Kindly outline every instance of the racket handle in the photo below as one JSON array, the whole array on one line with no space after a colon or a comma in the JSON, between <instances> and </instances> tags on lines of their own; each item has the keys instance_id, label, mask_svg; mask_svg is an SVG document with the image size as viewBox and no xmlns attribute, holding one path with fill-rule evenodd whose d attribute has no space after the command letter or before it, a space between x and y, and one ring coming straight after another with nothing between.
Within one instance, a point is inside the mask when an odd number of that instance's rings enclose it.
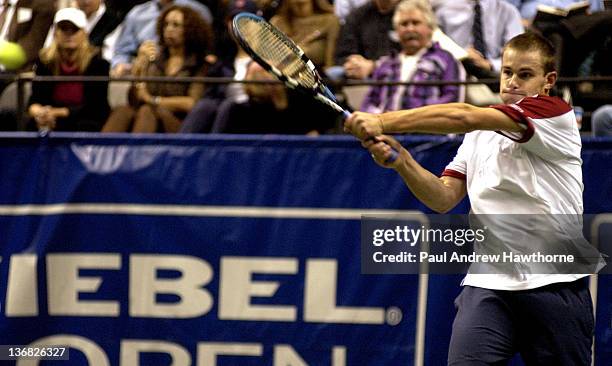
<instances>
[{"instance_id":1,"label":"racket handle","mask_svg":"<svg viewBox=\"0 0 612 366\"><path fill-rule=\"evenodd\" d=\"M399 155L399 154L395 149L391 148L391 156L386 160L385 161L386 164L392 163L396 161ZM343 110L342 113L343 115L345 120L352 114L346 110ZM380 142L379 140L374 137L371 137L367 140L372 140L376 142Z\"/></svg>"},{"instance_id":2,"label":"racket handle","mask_svg":"<svg viewBox=\"0 0 612 366\"><path fill-rule=\"evenodd\" d=\"M395 149L391 148L391 156L387 159L386 159L385 163L390 164L388 163L392 163L396 161L399 155L399 154Z\"/></svg>"},{"instance_id":3,"label":"racket handle","mask_svg":"<svg viewBox=\"0 0 612 366\"><path fill-rule=\"evenodd\" d=\"M387 164L392 163L396 161L399 155L399 153L393 148L389 146L391 149L391 156L387 159L385 160L385 164ZM371 137L367 140L370 140L374 142L383 142L381 141L375 137Z\"/></svg>"}]
</instances>

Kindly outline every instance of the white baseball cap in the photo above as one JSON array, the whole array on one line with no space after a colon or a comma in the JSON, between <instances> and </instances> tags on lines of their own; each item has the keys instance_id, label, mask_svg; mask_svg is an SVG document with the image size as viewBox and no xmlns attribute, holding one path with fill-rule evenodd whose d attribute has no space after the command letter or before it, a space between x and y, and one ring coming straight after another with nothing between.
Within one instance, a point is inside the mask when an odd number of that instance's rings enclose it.
<instances>
[{"instance_id":1,"label":"white baseball cap","mask_svg":"<svg viewBox=\"0 0 612 366\"><path fill-rule=\"evenodd\" d=\"M67 21L73 23L77 27L81 29L85 28L87 24L87 19L85 13L81 10L76 8L68 7L67 8L63 8L57 11L54 18L54 24L57 24L62 21Z\"/></svg>"}]
</instances>

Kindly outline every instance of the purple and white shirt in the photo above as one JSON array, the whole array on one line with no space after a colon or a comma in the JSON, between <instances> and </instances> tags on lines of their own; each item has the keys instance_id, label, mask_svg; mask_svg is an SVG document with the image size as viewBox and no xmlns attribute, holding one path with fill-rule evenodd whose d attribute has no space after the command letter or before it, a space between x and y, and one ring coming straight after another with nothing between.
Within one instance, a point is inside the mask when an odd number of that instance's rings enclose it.
<instances>
[{"instance_id":1,"label":"purple and white shirt","mask_svg":"<svg viewBox=\"0 0 612 366\"><path fill-rule=\"evenodd\" d=\"M459 85L377 85L370 88L359 110L372 113L378 113L403 109L409 109L432 104L438 104L463 101L465 93L464 87ZM436 41L429 47L421 51L415 65L409 73L406 80L402 80L402 64L402 57L398 54L380 57L372 76L372 80L393 82L400 81L414 82L429 81L449 81L464 80L465 72L457 60L447 51L441 48Z\"/></svg>"}]
</instances>

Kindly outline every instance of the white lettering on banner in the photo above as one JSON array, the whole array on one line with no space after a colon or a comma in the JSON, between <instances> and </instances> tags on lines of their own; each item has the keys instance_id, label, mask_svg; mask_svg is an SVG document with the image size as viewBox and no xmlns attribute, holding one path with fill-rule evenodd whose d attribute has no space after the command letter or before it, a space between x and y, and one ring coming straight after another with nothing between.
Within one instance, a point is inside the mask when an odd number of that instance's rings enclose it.
<instances>
[{"instance_id":1,"label":"white lettering on banner","mask_svg":"<svg viewBox=\"0 0 612 366\"><path fill-rule=\"evenodd\" d=\"M129 255L129 266L128 299L122 299L118 293L116 300L79 300L79 293L96 294L102 283L102 277L80 275L80 270L121 270L121 253L54 253L46 255L48 316L87 316L118 317L120 313L120 302L126 302L131 317L176 319L195 318L208 314L213 307L215 295L205 288L214 278L213 268L208 262L197 257L179 255L135 254ZM273 298L283 282L279 281L252 280L253 274L297 275L299 271L299 258L258 257L237 257L229 256L220 258L220 270L218 282L218 318L224 320L273 321L298 321L299 299L290 304L251 304L253 297ZM315 323L362 324L385 324L385 309L381 307L360 307L337 304L338 290L338 264L336 259L306 259L303 298L303 321ZM5 309L7 317L30 316L39 316L36 255L11 255L6 299L7 305ZM179 300L172 302L159 302L156 297L163 294L176 296ZM159 271L175 271L180 275L170 278L159 278Z\"/></svg>"},{"instance_id":2,"label":"white lettering on banner","mask_svg":"<svg viewBox=\"0 0 612 366\"><path fill-rule=\"evenodd\" d=\"M109 360L103 349L94 342L86 338L79 336L64 334L58 334L41 338L29 344L29 346L66 346L70 348L69 352L73 352L73 348L83 353L87 360L87 366L110 366ZM20 359L16 362L16 366L38 366L40 361L37 359Z\"/></svg>"},{"instance_id":3,"label":"white lettering on banner","mask_svg":"<svg viewBox=\"0 0 612 366\"><path fill-rule=\"evenodd\" d=\"M363 324L383 324L385 320L385 311L383 308L365 307L361 308L344 306L336 306L337 282L337 261L334 259L312 259L307 261L306 268L306 279L304 301L304 321L309 322L338 323Z\"/></svg>"},{"instance_id":4,"label":"white lettering on banner","mask_svg":"<svg viewBox=\"0 0 612 366\"><path fill-rule=\"evenodd\" d=\"M140 360L140 353L164 353L170 355L172 360L171 365L174 366L191 366L191 358L189 352L184 348L177 344L165 341L151 340L139 340L131 339L121 341L120 358L120 364L124 366L130 365L136 366L141 365Z\"/></svg>"},{"instance_id":5,"label":"white lettering on banner","mask_svg":"<svg viewBox=\"0 0 612 366\"><path fill-rule=\"evenodd\" d=\"M213 299L210 293L202 288L213 279L213 272L211 266L206 262L198 258L180 255L173 256L169 255L139 255L135 254L130 256L130 297L129 310L130 316L139 317L168 318L192 318L201 316L209 312L213 305ZM179 296L180 301L173 303L160 303L156 301L156 294L171 294ZM172 270L182 273L179 278L161 279L157 277L157 270Z\"/></svg>"},{"instance_id":6,"label":"white lettering on banner","mask_svg":"<svg viewBox=\"0 0 612 366\"><path fill-rule=\"evenodd\" d=\"M197 358L197 365L200 366L217 365L217 356L227 355L238 356L261 356L263 353L263 347L261 344L253 343L229 343L207 342L198 343L197 349L198 353Z\"/></svg>"},{"instance_id":7,"label":"white lettering on banner","mask_svg":"<svg viewBox=\"0 0 612 366\"><path fill-rule=\"evenodd\" d=\"M10 270L7 283L6 308L6 316L18 317L23 316L38 316L38 295L37 272L37 255L33 254L19 254L17 255L12 255L10 259Z\"/></svg>"},{"instance_id":8,"label":"white lettering on banner","mask_svg":"<svg viewBox=\"0 0 612 366\"><path fill-rule=\"evenodd\" d=\"M292 346L284 344L282 345L276 345L274 348L274 366L309 366L294 349ZM346 347L340 346L334 346L332 349L332 353L331 366L346 366Z\"/></svg>"},{"instance_id":9,"label":"white lettering on banner","mask_svg":"<svg viewBox=\"0 0 612 366\"><path fill-rule=\"evenodd\" d=\"M107 253L91 254L55 253L47 255L47 273L48 307L49 315L62 316L84 316L89 315L118 317L120 309L118 301L79 301L79 292L86 292L93 293L97 292L102 282L102 278L96 277L83 278L79 276L79 269L121 269L121 255Z\"/></svg>"},{"instance_id":10,"label":"white lettering on banner","mask_svg":"<svg viewBox=\"0 0 612 366\"><path fill-rule=\"evenodd\" d=\"M299 356L291 346L287 345L277 345L274 349L274 362L273 366L308 366L306 362Z\"/></svg>"},{"instance_id":11,"label":"white lettering on banner","mask_svg":"<svg viewBox=\"0 0 612 366\"><path fill-rule=\"evenodd\" d=\"M346 356L347 352L346 347L342 346L334 346L332 349L332 365L335 366L346 366Z\"/></svg>"},{"instance_id":12,"label":"white lettering on banner","mask_svg":"<svg viewBox=\"0 0 612 366\"><path fill-rule=\"evenodd\" d=\"M144 353L164 353L170 355L172 359L171 366L188 366L192 364L192 357L185 347L180 344L159 340L129 339L120 341L120 366L140 366L140 355ZM260 357L264 355L264 347L261 343L197 342L196 366L217 366L217 358L224 356L237 356ZM109 366L110 362L106 353L98 344L84 337L66 334L59 334L45 337L32 342L29 346L68 346L70 352L78 351L83 353L87 360L87 366ZM285 344L273 345L273 366L280 366L309 366L292 346ZM332 346L331 366L346 366L346 346ZM17 361L16 366L38 366L40 361L36 359L21 359Z\"/></svg>"},{"instance_id":13,"label":"white lettering on banner","mask_svg":"<svg viewBox=\"0 0 612 366\"><path fill-rule=\"evenodd\" d=\"M272 297L281 285L277 282L267 281L252 281L253 273L294 274L298 273L298 261L293 258L289 259L275 258L223 257L221 261L221 271L220 275L223 280L220 285L219 302L219 319L236 320L297 321L297 311L295 306L263 305L251 305L250 301L251 297Z\"/></svg>"}]
</instances>

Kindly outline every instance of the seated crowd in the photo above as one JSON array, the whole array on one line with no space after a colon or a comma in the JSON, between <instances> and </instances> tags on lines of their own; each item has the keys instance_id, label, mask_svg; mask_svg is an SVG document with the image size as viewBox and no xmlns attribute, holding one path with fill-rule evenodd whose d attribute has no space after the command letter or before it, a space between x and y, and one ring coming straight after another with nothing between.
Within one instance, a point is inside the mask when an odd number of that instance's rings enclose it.
<instances>
[{"instance_id":1,"label":"seated crowd","mask_svg":"<svg viewBox=\"0 0 612 366\"><path fill-rule=\"evenodd\" d=\"M540 5L570 5L576 1L444 0L219 0L82 0L34 1L16 0L0 5L1 15L0 40L20 43L26 54L25 64L17 70L6 70L0 65L0 73L32 72L37 76L100 76L96 81L33 80L24 118L16 115L17 109L0 102L0 130L81 131L158 133L262 133L319 134L337 131L341 117L321 105L278 84L250 84L243 81L273 79L234 42L229 30L232 17L242 11L263 15L296 42L333 86L342 86L346 80L377 80L353 104L342 95L346 89L334 90L348 107L370 112L382 112L447 102L495 103L496 85L475 87L456 83L469 80L498 78L500 70L502 47L509 39L525 31L534 31L545 35L557 47L557 68L562 76L610 76L612 35L604 30L612 27L612 11L605 8L603 1L592 0L588 11L554 24L540 19L536 14ZM597 90L602 85L584 82L567 87L566 94L592 111L593 132L598 135L612 135L611 93ZM109 94L115 93L111 78L142 77L146 80L131 82L124 105L109 104ZM237 82L226 84L202 82L208 77L232 78ZM146 77L197 78L170 82L146 79ZM0 83L4 100L10 93L9 78ZM15 20L16 13L29 15L27 19ZM580 96L597 95L583 103Z\"/></svg>"}]
</instances>

